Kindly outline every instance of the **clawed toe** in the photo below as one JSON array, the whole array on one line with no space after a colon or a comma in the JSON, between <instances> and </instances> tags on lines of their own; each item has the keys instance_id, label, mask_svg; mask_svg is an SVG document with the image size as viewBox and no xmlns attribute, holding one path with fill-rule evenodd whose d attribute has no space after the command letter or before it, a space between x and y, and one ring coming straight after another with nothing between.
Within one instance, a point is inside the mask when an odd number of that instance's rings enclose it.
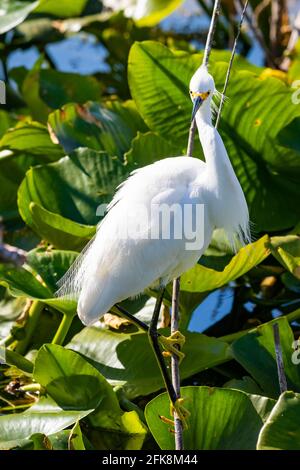
<instances>
[{"instance_id":1,"label":"clawed toe","mask_svg":"<svg viewBox=\"0 0 300 470\"><path fill-rule=\"evenodd\" d=\"M164 350L163 354L165 357L169 357L173 354L177 356L179 358L179 362L181 362L185 356L183 352L182 352L175 346L178 345L180 349L184 344L185 343L185 339L184 335L182 335L180 331L176 331L169 336L170 337L160 336L159 339L160 343L165 351Z\"/></svg>"},{"instance_id":2,"label":"clawed toe","mask_svg":"<svg viewBox=\"0 0 300 470\"><path fill-rule=\"evenodd\" d=\"M188 419L190 415L190 413L183 405L184 399L182 398L178 398L175 403L171 403L170 408L170 412L173 417L175 412L182 424L182 426L184 430L188 429ZM175 426L174 420L170 419L160 415L160 419L165 423L172 426L173 427L169 430L173 432L174 424Z\"/></svg>"}]
</instances>

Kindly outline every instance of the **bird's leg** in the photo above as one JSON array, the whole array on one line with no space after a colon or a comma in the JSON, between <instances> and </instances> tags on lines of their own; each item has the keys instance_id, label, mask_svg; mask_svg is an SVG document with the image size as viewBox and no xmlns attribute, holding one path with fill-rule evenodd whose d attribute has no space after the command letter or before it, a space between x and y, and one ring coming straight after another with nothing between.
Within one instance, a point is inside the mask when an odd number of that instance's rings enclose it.
<instances>
[{"instance_id":1,"label":"bird's leg","mask_svg":"<svg viewBox=\"0 0 300 470\"><path fill-rule=\"evenodd\" d=\"M148 333L149 329L148 325L137 318L133 315L131 314L121 306L119 304L115 304L114 307L111 308L112 313L115 313L114 311L116 308L117 312L116 313L121 314L121 315L129 320L138 327L147 333Z\"/></svg>"},{"instance_id":2,"label":"bird's leg","mask_svg":"<svg viewBox=\"0 0 300 470\"><path fill-rule=\"evenodd\" d=\"M164 292L164 289L161 289L157 298L152 318L148 332L149 341L152 347L160 369L171 403L171 415L174 415L174 409L182 422L184 428L187 428L187 423L186 421L190 413L183 407L182 403L183 399L178 397L174 388L167 369L159 344L163 336L158 333L157 329L157 325ZM171 421L164 417L160 417L163 421L169 424L175 424Z\"/></svg>"},{"instance_id":3,"label":"bird's leg","mask_svg":"<svg viewBox=\"0 0 300 470\"><path fill-rule=\"evenodd\" d=\"M161 289L157 298L155 305L153 314L148 331L148 335L150 343L152 347L160 369L162 374L165 385L172 403L175 403L177 399L177 396L171 381L164 359L160 348L159 341L159 334L157 330L157 326L160 310L164 292L164 289Z\"/></svg>"}]
</instances>

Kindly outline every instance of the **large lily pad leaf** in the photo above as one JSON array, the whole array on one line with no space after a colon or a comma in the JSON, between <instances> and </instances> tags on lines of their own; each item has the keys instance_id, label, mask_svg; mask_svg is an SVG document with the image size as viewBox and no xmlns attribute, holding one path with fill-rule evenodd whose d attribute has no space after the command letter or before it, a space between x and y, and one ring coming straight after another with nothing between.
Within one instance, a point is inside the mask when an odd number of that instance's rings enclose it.
<instances>
[{"instance_id":1,"label":"large lily pad leaf","mask_svg":"<svg viewBox=\"0 0 300 470\"><path fill-rule=\"evenodd\" d=\"M184 405L191 413L188 422L189 427L183 434L185 450L244 450L255 449L259 432L262 426L262 421L250 399L245 393L235 390L213 388L203 386L199 387L181 387L181 396L185 399ZM146 420L151 432L162 450L175 450L174 437L160 417L160 415L170 418L170 405L168 395L164 393L156 397L146 406L145 413Z\"/></svg>"},{"instance_id":2,"label":"large lily pad leaf","mask_svg":"<svg viewBox=\"0 0 300 470\"><path fill-rule=\"evenodd\" d=\"M73 338L68 347L79 352L91 360L94 365L106 378L111 384L123 386L126 393L131 398L141 395L147 395L164 387L160 372L146 333L126 333L111 331L100 326L92 326L84 329ZM181 365L181 377L185 378L205 369L222 363L230 359L227 343L221 341L215 338L211 338L201 334L185 332L187 340L183 349L186 356Z\"/></svg>"},{"instance_id":3,"label":"large lily pad leaf","mask_svg":"<svg viewBox=\"0 0 300 470\"><path fill-rule=\"evenodd\" d=\"M85 149L78 149L68 157L62 159L55 163L33 168L28 171L24 180L19 188L18 197L19 211L24 221L34 230L38 230L38 226L35 225L30 208L33 202L47 210L63 216L81 224L95 224L99 221L96 214L99 205L110 201L118 184L128 175L128 170L115 158L110 158L106 153ZM47 224L55 228L56 220L51 223L47 218Z\"/></svg>"},{"instance_id":4,"label":"large lily pad leaf","mask_svg":"<svg viewBox=\"0 0 300 470\"><path fill-rule=\"evenodd\" d=\"M300 450L300 394L288 391L281 395L260 433L257 445L257 450Z\"/></svg>"},{"instance_id":5,"label":"large lily pad leaf","mask_svg":"<svg viewBox=\"0 0 300 470\"><path fill-rule=\"evenodd\" d=\"M282 317L259 326L234 342L231 346L234 357L252 376L260 386L267 396L277 398L280 393L275 353L273 325L276 321L279 325L280 337L285 373L289 389L300 391L300 369L293 364L292 359L294 336L286 318Z\"/></svg>"},{"instance_id":6,"label":"large lily pad leaf","mask_svg":"<svg viewBox=\"0 0 300 470\"><path fill-rule=\"evenodd\" d=\"M198 264L182 276L181 285L182 290L190 292L207 292L219 288L241 276L257 265L267 257L270 252L266 245L268 241L268 236L264 236L259 240L240 249L239 251L231 260L222 271L217 271Z\"/></svg>"},{"instance_id":7,"label":"large lily pad leaf","mask_svg":"<svg viewBox=\"0 0 300 470\"><path fill-rule=\"evenodd\" d=\"M235 170L246 195L250 210L250 216L254 223L257 231L282 229L291 227L299 219L300 213L295 207L294 201L299 198L299 187L296 176L300 174L300 155L291 148L281 146L277 139L279 132L300 114L299 108L292 103L291 96L293 91L279 79L273 78L262 79L253 72L238 69L232 74L227 94L231 99L230 104L224 107L220 130ZM201 56L178 52L172 52L163 45L149 41L137 43L132 47L129 57L129 83L131 91L140 112L150 129L169 139L173 139L181 145L187 143L188 126L191 110L191 105L188 93L188 86L190 78L201 62ZM210 72L214 75L217 87L222 88L226 69L226 63L211 62Z\"/></svg>"},{"instance_id":8,"label":"large lily pad leaf","mask_svg":"<svg viewBox=\"0 0 300 470\"><path fill-rule=\"evenodd\" d=\"M80 355L73 351L65 349L61 346L50 344L45 344L39 351L35 361L34 374L35 380L43 386L51 397L60 406L65 409L79 410L96 409L105 398L109 409L119 411L119 404L112 388L101 374Z\"/></svg>"},{"instance_id":9,"label":"large lily pad leaf","mask_svg":"<svg viewBox=\"0 0 300 470\"><path fill-rule=\"evenodd\" d=\"M128 150L135 133L129 124L118 114L94 102L90 102L84 105L71 103L66 105L61 109L55 111L49 115L48 123L57 139L66 151L68 153L79 147L86 147L98 150L103 150L112 156L118 156L122 162L124 153Z\"/></svg>"},{"instance_id":10,"label":"large lily pad leaf","mask_svg":"<svg viewBox=\"0 0 300 470\"><path fill-rule=\"evenodd\" d=\"M29 441L31 436L37 433L45 434L47 436L58 432L72 425L79 420L83 418L93 411L92 409L86 410L64 410L51 400L46 398L41 398L37 404L33 406L27 411L23 413L13 414L0 416L0 433L1 437L0 444L0 449L5 450L24 445Z\"/></svg>"},{"instance_id":11,"label":"large lily pad leaf","mask_svg":"<svg viewBox=\"0 0 300 470\"><path fill-rule=\"evenodd\" d=\"M124 413L121 409L116 395L112 387L100 373L88 362L79 354L71 350L55 345L46 344L40 349L35 362L34 374L34 378L46 388L47 393L64 409L88 409L95 408L95 410L89 417L90 422L94 428L99 429L106 430L111 433L121 433L125 442L126 448L140 448L146 435L146 428L141 422L138 415L135 411Z\"/></svg>"}]
</instances>

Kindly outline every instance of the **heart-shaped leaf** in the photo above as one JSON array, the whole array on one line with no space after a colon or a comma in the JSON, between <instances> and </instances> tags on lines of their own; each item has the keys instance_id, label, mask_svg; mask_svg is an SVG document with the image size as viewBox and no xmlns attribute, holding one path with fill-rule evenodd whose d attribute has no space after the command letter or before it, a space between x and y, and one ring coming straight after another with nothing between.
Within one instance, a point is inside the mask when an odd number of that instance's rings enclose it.
<instances>
[{"instance_id":1,"label":"heart-shaped leaf","mask_svg":"<svg viewBox=\"0 0 300 470\"><path fill-rule=\"evenodd\" d=\"M268 419L261 430L257 445L257 450L300 450L300 394L288 391L281 395L273 409Z\"/></svg>"},{"instance_id":2,"label":"heart-shaped leaf","mask_svg":"<svg viewBox=\"0 0 300 470\"><path fill-rule=\"evenodd\" d=\"M212 388L204 386L200 387L182 387L181 392L184 402L184 407L191 413L188 419L188 429L183 432L184 446L185 450L244 450L255 449L259 432L262 426L262 421L251 401L245 393L236 390ZM164 416L171 419L169 397L165 393L156 397L147 404L145 411L145 415L150 431L162 450L175 450L174 436L159 416Z\"/></svg>"}]
</instances>

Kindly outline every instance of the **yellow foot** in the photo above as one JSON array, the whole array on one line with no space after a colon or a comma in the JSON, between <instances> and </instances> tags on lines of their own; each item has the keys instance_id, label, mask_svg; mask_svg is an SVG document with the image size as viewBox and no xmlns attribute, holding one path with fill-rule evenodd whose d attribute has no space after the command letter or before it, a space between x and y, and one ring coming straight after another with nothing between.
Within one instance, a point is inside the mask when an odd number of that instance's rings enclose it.
<instances>
[{"instance_id":1,"label":"yellow foot","mask_svg":"<svg viewBox=\"0 0 300 470\"><path fill-rule=\"evenodd\" d=\"M190 415L190 413L183 405L184 399L182 398L178 398L175 403L171 403L170 408L170 412L173 417L175 412L177 416L180 420L182 424L184 430L188 429L188 419ZM165 423L174 427L174 420L167 418L163 416L160 416L160 419ZM169 430L173 432L173 428Z\"/></svg>"},{"instance_id":2,"label":"yellow foot","mask_svg":"<svg viewBox=\"0 0 300 470\"><path fill-rule=\"evenodd\" d=\"M168 337L162 336L159 337L159 341L164 350L163 354L165 357L169 357L173 354L179 357L179 362L181 362L185 356L186 355L178 349L177 349L176 345L178 345L181 349L185 342L185 337L179 332L181 331L177 331L173 333Z\"/></svg>"}]
</instances>

